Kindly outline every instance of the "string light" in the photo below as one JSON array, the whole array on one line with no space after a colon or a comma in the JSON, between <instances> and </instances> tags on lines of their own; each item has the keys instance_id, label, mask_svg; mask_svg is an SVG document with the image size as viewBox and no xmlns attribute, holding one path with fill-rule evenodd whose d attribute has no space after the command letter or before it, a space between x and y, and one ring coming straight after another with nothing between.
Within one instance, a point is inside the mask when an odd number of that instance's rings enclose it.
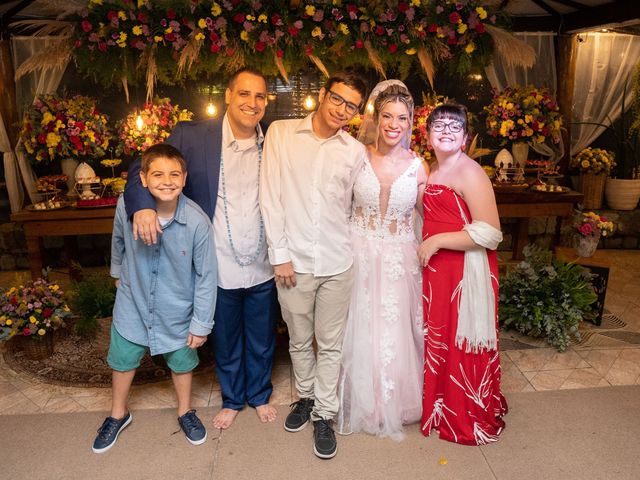
<instances>
[{"instance_id":1,"label":"string light","mask_svg":"<svg viewBox=\"0 0 640 480\"><path fill-rule=\"evenodd\" d=\"M212 102L210 100L206 107L206 112L208 116L213 117L217 116L218 112L216 105Z\"/></svg>"},{"instance_id":2,"label":"string light","mask_svg":"<svg viewBox=\"0 0 640 480\"><path fill-rule=\"evenodd\" d=\"M136 128L140 131L143 129L144 125L144 121L141 115L142 114L138 114L136 118Z\"/></svg>"},{"instance_id":3,"label":"string light","mask_svg":"<svg viewBox=\"0 0 640 480\"><path fill-rule=\"evenodd\" d=\"M304 99L303 106L306 110L312 110L314 109L316 105L316 100L310 95L306 95L308 96Z\"/></svg>"},{"instance_id":4,"label":"string light","mask_svg":"<svg viewBox=\"0 0 640 480\"><path fill-rule=\"evenodd\" d=\"M275 101L277 97L276 93L268 93L267 98L270 102L273 101Z\"/></svg>"}]
</instances>

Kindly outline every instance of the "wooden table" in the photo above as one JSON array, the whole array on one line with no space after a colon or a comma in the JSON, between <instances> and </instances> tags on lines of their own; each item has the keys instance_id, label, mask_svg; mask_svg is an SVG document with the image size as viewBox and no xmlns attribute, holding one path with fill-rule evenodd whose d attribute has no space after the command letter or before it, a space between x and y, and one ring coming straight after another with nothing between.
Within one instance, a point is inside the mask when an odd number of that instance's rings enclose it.
<instances>
[{"instance_id":1,"label":"wooden table","mask_svg":"<svg viewBox=\"0 0 640 480\"><path fill-rule=\"evenodd\" d=\"M529 219L535 217L556 216L555 245L559 243L562 217L573 215L575 205L582 202L584 197L582 193L571 191L564 193L541 192L529 190L515 192L503 191L496 189L495 193L499 216L503 218L517 218L516 228L513 234L513 241L512 250L514 259L523 259L523 247L529 243Z\"/></svg>"},{"instance_id":2,"label":"wooden table","mask_svg":"<svg viewBox=\"0 0 640 480\"><path fill-rule=\"evenodd\" d=\"M31 276L35 279L42 276L43 261L44 255L42 237L49 236L73 236L91 234L112 234L113 220L115 213L115 206L111 207L77 209L73 208L47 211L38 211L22 210L11 215L11 221L22 223L25 233L30 265Z\"/></svg>"}]
</instances>

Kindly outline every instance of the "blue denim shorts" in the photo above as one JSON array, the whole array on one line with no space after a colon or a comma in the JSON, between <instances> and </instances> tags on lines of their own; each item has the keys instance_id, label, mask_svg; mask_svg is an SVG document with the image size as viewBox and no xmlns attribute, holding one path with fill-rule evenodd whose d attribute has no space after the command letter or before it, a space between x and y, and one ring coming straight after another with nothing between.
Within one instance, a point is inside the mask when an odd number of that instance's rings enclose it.
<instances>
[{"instance_id":1,"label":"blue denim shorts","mask_svg":"<svg viewBox=\"0 0 640 480\"><path fill-rule=\"evenodd\" d=\"M148 348L147 346L137 344L130 341L121 336L112 323L110 343L107 359L108 364L113 370L123 372L129 371L138 368L141 360ZM184 347L172 352L166 352L163 356L169 368L176 373L184 373L192 371L198 365L199 361L197 350L184 345Z\"/></svg>"}]
</instances>

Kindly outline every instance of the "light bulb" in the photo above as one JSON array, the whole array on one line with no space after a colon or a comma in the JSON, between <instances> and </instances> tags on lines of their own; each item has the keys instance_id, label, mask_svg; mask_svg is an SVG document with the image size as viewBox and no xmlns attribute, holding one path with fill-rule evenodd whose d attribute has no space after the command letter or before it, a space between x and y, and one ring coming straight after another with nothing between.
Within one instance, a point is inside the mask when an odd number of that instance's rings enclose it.
<instances>
[{"instance_id":1,"label":"light bulb","mask_svg":"<svg viewBox=\"0 0 640 480\"><path fill-rule=\"evenodd\" d=\"M275 101L277 97L276 93L268 93L267 98L270 101Z\"/></svg>"},{"instance_id":2,"label":"light bulb","mask_svg":"<svg viewBox=\"0 0 640 480\"><path fill-rule=\"evenodd\" d=\"M366 106L366 110L369 115L372 115L374 112L374 106L372 102L368 102Z\"/></svg>"},{"instance_id":3,"label":"light bulb","mask_svg":"<svg viewBox=\"0 0 640 480\"><path fill-rule=\"evenodd\" d=\"M139 114L138 113L136 120L136 126L138 130L142 130L144 126L144 122L142 116Z\"/></svg>"},{"instance_id":4,"label":"light bulb","mask_svg":"<svg viewBox=\"0 0 640 480\"><path fill-rule=\"evenodd\" d=\"M214 103L213 102L209 102L206 107L206 111L207 115L211 117L215 117L216 116L218 112L216 107Z\"/></svg>"},{"instance_id":5,"label":"light bulb","mask_svg":"<svg viewBox=\"0 0 640 480\"><path fill-rule=\"evenodd\" d=\"M308 95L304 100L303 105L306 110L311 110L315 107L316 103L315 99L310 95Z\"/></svg>"}]
</instances>

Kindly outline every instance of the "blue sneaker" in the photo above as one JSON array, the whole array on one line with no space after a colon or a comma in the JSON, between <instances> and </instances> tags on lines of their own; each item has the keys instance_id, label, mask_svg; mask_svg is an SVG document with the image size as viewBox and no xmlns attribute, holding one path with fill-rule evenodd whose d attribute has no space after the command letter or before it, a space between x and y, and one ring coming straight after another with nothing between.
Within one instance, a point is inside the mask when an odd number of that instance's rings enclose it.
<instances>
[{"instance_id":1,"label":"blue sneaker","mask_svg":"<svg viewBox=\"0 0 640 480\"><path fill-rule=\"evenodd\" d=\"M95 453L102 453L107 451L116 443L118 436L122 430L130 424L132 420L132 416L129 411L126 416L119 420L112 417L107 417L104 421L102 425L98 430L98 434L93 443L92 450Z\"/></svg>"},{"instance_id":2,"label":"blue sneaker","mask_svg":"<svg viewBox=\"0 0 640 480\"><path fill-rule=\"evenodd\" d=\"M205 442L207 438L207 433L205 427L196 415L196 410L191 410L177 418L180 426L189 442L194 445L199 445Z\"/></svg>"}]
</instances>

